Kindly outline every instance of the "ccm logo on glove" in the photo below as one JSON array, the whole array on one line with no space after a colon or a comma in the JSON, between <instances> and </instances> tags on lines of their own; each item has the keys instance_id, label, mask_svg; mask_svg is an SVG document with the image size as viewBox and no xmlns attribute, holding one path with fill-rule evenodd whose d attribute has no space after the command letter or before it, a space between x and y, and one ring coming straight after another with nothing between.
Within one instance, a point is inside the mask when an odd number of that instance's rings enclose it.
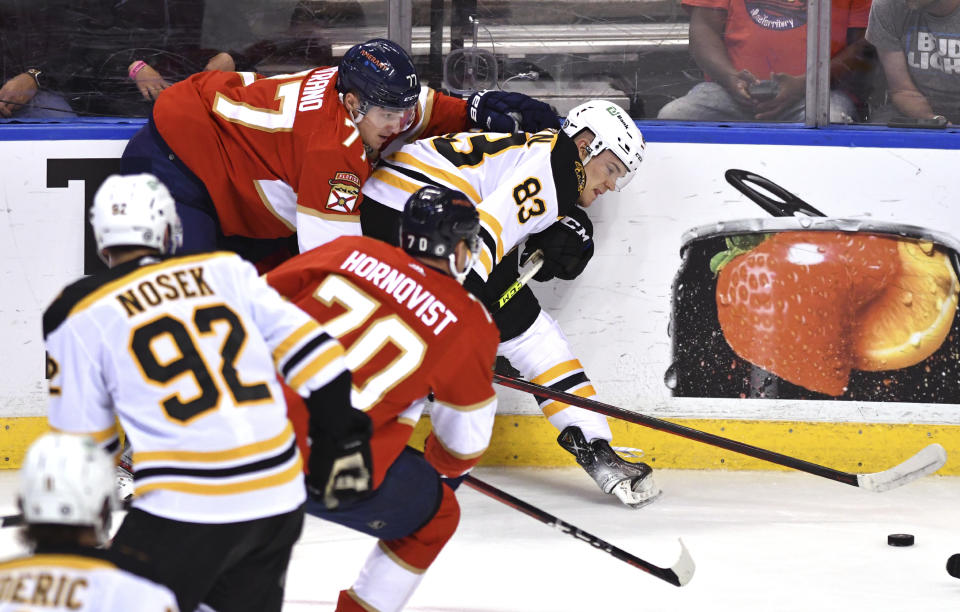
<instances>
[{"instance_id":1,"label":"ccm logo on glove","mask_svg":"<svg viewBox=\"0 0 960 612\"><path fill-rule=\"evenodd\" d=\"M559 222L567 227L578 235L584 243L592 242L592 238L584 226L573 217L571 216L561 217Z\"/></svg>"},{"instance_id":2,"label":"ccm logo on glove","mask_svg":"<svg viewBox=\"0 0 960 612\"><path fill-rule=\"evenodd\" d=\"M540 283L555 278L571 281L582 272L593 255L594 247L592 236L593 226L583 209L575 208L571 213L541 232L531 235L527 240L521 261L525 261L535 250L542 249L545 263L533 278Z\"/></svg>"}]
</instances>

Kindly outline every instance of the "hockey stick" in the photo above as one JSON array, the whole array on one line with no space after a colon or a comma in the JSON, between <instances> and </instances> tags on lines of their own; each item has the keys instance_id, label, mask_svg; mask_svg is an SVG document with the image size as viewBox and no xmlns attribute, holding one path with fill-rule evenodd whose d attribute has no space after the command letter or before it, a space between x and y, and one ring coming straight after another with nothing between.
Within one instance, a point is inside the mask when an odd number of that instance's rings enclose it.
<instances>
[{"instance_id":1,"label":"hockey stick","mask_svg":"<svg viewBox=\"0 0 960 612\"><path fill-rule=\"evenodd\" d=\"M24 517L22 513L18 514L3 516L0 520L0 527L13 527L22 525L24 522Z\"/></svg>"},{"instance_id":2,"label":"hockey stick","mask_svg":"<svg viewBox=\"0 0 960 612\"><path fill-rule=\"evenodd\" d=\"M500 309L518 292L527 284L540 269L543 266L544 258L542 250L537 249L527 260L520 269L520 274L516 281L503 292L497 302L496 307Z\"/></svg>"},{"instance_id":3,"label":"hockey stick","mask_svg":"<svg viewBox=\"0 0 960 612\"><path fill-rule=\"evenodd\" d=\"M667 568L660 567L633 555L542 510L510 494L468 474L463 482L472 488L543 523L586 543L658 578L679 587L688 583L692 578L695 571L695 564L685 545L680 539L681 551L679 559L671 566Z\"/></svg>"},{"instance_id":4,"label":"hockey stick","mask_svg":"<svg viewBox=\"0 0 960 612\"><path fill-rule=\"evenodd\" d=\"M899 487L936 471L946 463L947 455L943 447L937 443L930 444L902 463L880 472L861 474L844 472L758 447L613 406L594 400L555 390L520 379L495 373L494 381L504 386L545 397L626 421L669 433L759 459L850 485L880 492Z\"/></svg>"}]
</instances>

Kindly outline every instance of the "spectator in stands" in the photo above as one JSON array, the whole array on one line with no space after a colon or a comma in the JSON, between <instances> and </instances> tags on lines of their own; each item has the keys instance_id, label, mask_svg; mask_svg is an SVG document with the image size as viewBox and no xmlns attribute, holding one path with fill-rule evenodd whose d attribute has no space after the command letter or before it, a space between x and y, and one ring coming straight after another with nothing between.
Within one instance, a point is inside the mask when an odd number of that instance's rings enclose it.
<instances>
[{"instance_id":1,"label":"spectator in stands","mask_svg":"<svg viewBox=\"0 0 960 612\"><path fill-rule=\"evenodd\" d=\"M197 72L208 70L251 70L253 62L237 50L209 49L200 46L205 3L192 0L166 0L160 3L149 0L85 0L82 4L61 0L63 4L63 23L70 33L64 42L70 53L63 60L69 72L74 108L82 112L100 115L145 116L149 114L153 101L160 92L171 84Z\"/></svg>"},{"instance_id":2,"label":"spectator in stands","mask_svg":"<svg viewBox=\"0 0 960 612\"><path fill-rule=\"evenodd\" d=\"M201 41L205 3L192 0L126 0L120 3L113 0L53 0L32 3L27 0L11 0L0 7L0 46L3 52L3 86L0 107L0 116L10 117L17 108L21 117L38 117L88 115L125 116L147 116L159 91L191 74L207 70L250 70L268 49L261 46L249 52L202 48ZM62 99L51 98L48 88L63 91Z\"/></svg>"},{"instance_id":3,"label":"spectator in stands","mask_svg":"<svg viewBox=\"0 0 960 612\"><path fill-rule=\"evenodd\" d=\"M696 85L688 94L665 105L657 116L662 119L719 121L728 120L746 120L803 121L805 113L807 2L759 2L755 0L683 0L682 4L690 13L689 43L692 55L709 80ZM842 89L845 81L866 68L864 31L866 27L870 0L836 0L832 5L830 118L832 122L848 122L856 116L856 105L850 94ZM765 86L756 87L763 80Z\"/></svg>"},{"instance_id":4,"label":"spectator in stands","mask_svg":"<svg viewBox=\"0 0 960 612\"><path fill-rule=\"evenodd\" d=\"M41 9L41 3L24 0L12 0L0 3L0 118L36 119L65 118L76 116L63 96L54 90L60 85L47 68L48 42L45 19L47 12Z\"/></svg>"},{"instance_id":5,"label":"spectator in stands","mask_svg":"<svg viewBox=\"0 0 960 612\"><path fill-rule=\"evenodd\" d=\"M886 122L898 114L917 119L931 119L943 123L960 123L960 11L960 0L875 0L870 12L866 37L877 49L888 87L888 103L871 114L871 122Z\"/></svg>"}]
</instances>

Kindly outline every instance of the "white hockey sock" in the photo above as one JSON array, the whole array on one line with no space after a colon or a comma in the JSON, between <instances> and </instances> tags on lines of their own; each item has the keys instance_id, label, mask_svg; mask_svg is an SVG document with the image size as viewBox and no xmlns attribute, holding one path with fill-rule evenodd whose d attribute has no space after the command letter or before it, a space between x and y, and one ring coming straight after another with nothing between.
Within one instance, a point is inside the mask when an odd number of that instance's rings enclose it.
<instances>
[{"instance_id":1,"label":"white hockey sock","mask_svg":"<svg viewBox=\"0 0 960 612\"><path fill-rule=\"evenodd\" d=\"M379 542L368 557L359 575L352 588L353 592L366 604L381 612L392 612L402 610L423 578L424 571L410 566L400 559L381 542Z\"/></svg>"}]
</instances>

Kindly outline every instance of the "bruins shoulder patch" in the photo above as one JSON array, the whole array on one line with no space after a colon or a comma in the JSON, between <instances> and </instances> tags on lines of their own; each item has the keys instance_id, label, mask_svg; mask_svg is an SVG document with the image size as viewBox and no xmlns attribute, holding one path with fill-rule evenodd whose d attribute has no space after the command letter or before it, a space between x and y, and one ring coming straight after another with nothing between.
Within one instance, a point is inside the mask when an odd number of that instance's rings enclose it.
<instances>
[{"instance_id":1,"label":"bruins shoulder patch","mask_svg":"<svg viewBox=\"0 0 960 612\"><path fill-rule=\"evenodd\" d=\"M357 208L358 197L360 190L360 179L356 174L348 172L337 172L334 178L328 181L331 187L326 206L327 211L346 214L356 214Z\"/></svg>"},{"instance_id":2,"label":"bruins shoulder patch","mask_svg":"<svg viewBox=\"0 0 960 612\"><path fill-rule=\"evenodd\" d=\"M577 147L571 138L560 132L557 136L557 141L551 153L551 166L558 199L558 211L560 216L567 216L574 208L586 184L586 178L585 167L581 161Z\"/></svg>"}]
</instances>

